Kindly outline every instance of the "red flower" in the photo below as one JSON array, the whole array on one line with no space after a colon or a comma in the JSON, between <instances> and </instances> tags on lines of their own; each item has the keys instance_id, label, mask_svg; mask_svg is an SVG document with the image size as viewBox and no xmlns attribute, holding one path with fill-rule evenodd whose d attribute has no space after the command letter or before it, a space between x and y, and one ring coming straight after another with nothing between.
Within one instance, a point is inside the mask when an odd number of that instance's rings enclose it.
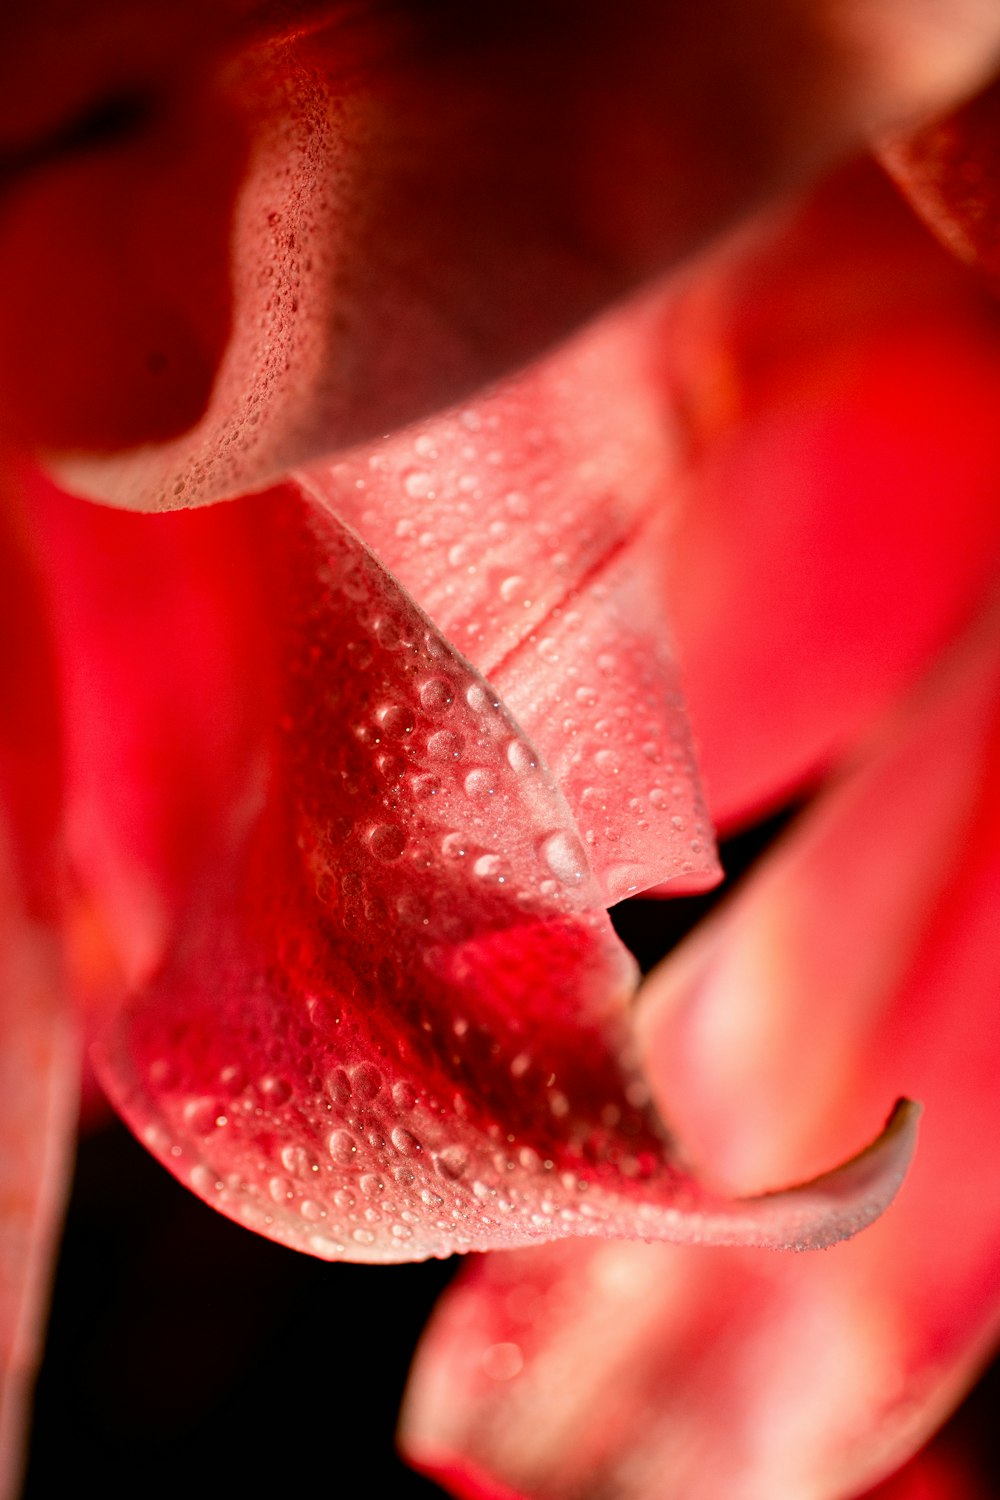
<instances>
[{"instance_id":1,"label":"red flower","mask_svg":"<svg viewBox=\"0 0 1000 1500\"><path fill-rule=\"evenodd\" d=\"M833 181L789 223L763 221L482 396L466 397L864 138L977 83L998 27L972 2L938 28L919 6L889 5L856 23L835 7L761 17L722 3L710 22L650 5L550 7L246 6L213 8L124 5L81 18L52 3L59 48L37 13L7 20L6 220L0 254L12 295L3 313L11 629L2 767L7 822L4 1135L13 1161L1 1262L7 1454L33 1353L44 1253L54 1235L71 1091L57 934L66 932L77 1001L103 1017L98 1067L117 1108L165 1164L210 1203L265 1234L323 1257L384 1261L567 1240L484 1263L443 1306L406 1418L413 1455L465 1492L851 1495L908 1454L982 1359L994 1319L989 995L995 622L971 624L995 573L992 309L866 167ZM632 1024L633 969L603 908L644 888L701 889L717 874L669 643L665 598L672 597L715 818L735 824L867 749L733 906L650 981ZM835 1255L789 1261L723 1245L825 1246L868 1226L895 1194L912 1147L914 1112L903 1108L863 1154L897 1095L923 1096L933 1113L913 1182L884 1222ZM69 488L138 508L167 509L279 486L207 513L132 518L61 495L25 465L41 451ZM899 715L873 727L942 652L945 661ZM953 223L944 166L934 212Z\"/></svg>"}]
</instances>

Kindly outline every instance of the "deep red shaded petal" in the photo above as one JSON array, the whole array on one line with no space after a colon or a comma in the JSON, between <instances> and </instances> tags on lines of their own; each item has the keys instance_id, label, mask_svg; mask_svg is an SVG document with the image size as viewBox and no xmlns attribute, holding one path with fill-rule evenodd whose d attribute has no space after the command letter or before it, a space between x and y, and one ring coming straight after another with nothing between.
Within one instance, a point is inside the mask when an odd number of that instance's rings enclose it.
<instances>
[{"instance_id":1,"label":"deep red shaded petal","mask_svg":"<svg viewBox=\"0 0 1000 1500\"><path fill-rule=\"evenodd\" d=\"M320 1255L384 1261L576 1234L620 1234L810 1244L850 1235L880 1212L897 1187L913 1144L913 1119L901 1114L872 1151L798 1191L731 1205L704 1193L679 1166L628 1059L627 999L633 968L611 931L568 811L543 764L483 681L462 661L354 537L289 494L246 503L256 531L258 600L266 648L243 665L243 683L273 734L264 744L266 801L242 845L214 846L162 971L104 1043L104 1079L124 1114L161 1159L209 1201L264 1233Z\"/></svg>"},{"instance_id":2,"label":"deep red shaded petal","mask_svg":"<svg viewBox=\"0 0 1000 1500\"><path fill-rule=\"evenodd\" d=\"M996 572L1000 553L1000 516L995 503L997 474L996 413L1000 391L1000 329L988 298L926 235L870 167L859 167L831 181L761 246L730 256L695 280L664 339L676 401L691 441L691 468L669 559L669 591L689 702L713 817L724 825L746 820L829 767L964 623Z\"/></svg>"},{"instance_id":3,"label":"deep red shaded petal","mask_svg":"<svg viewBox=\"0 0 1000 1500\"><path fill-rule=\"evenodd\" d=\"M357 528L447 638L489 679L552 771L583 835L592 868L609 904L661 880L683 889L704 888L718 873L672 657L659 562L668 543L672 493L677 481L676 446L660 383L660 300L612 316L546 361L484 398L337 463L313 467L302 478L307 490Z\"/></svg>"}]
</instances>

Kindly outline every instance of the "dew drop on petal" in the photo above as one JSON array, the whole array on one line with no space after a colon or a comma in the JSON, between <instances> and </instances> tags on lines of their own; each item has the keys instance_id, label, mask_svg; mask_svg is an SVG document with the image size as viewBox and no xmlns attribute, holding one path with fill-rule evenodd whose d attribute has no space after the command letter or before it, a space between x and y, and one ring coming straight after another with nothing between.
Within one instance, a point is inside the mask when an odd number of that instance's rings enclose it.
<instances>
[{"instance_id":1,"label":"dew drop on petal","mask_svg":"<svg viewBox=\"0 0 1000 1500\"><path fill-rule=\"evenodd\" d=\"M423 682L419 689L419 695L422 706L428 713L440 713L447 709L453 701L453 693L450 685L444 678L434 677Z\"/></svg>"},{"instance_id":2,"label":"dew drop on petal","mask_svg":"<svg viewBox=\"0 0 1000 1500\"><path fill-rule=\"evenodd\" d=\"M574 884L582 881L587 870L587 861L582 847L577 839L571 834L562 829L547 836L540 845L540 852L548 868L557 879L565 884Z\"/></svg>"},{"instance_id":3,"label":"dew drop on petal","mask_svg":"<svg viewBox=\"0 0 1000 1500\"><path fill-rule=\"evenodd\" d=\"M515 772L520 775L526 774L536 768L537 762L530 748L523 740L513 739L508 742L506 753L508 763Z\"/></svg>"},{"instance_id":4,"label":"dew drop on petal","mask_svg":"<svg viewBox=\"0 0 1000 1500\"><path fill-rule=\"evenodd\" d=\"M331 1158L340 1165L351 1165L355 1160L357 1152L357 1145L355 1139L349 1132L342 1130L336 1130L330 1135L328 1147Z\"/></svg>"},{"instance_id":5,"label":"dew drop on petal","mask_svg":"<svg viewBox=\"0 0 1000 1500\"><path fill-rule=\"evenodd\" d=\"M369 846L376 857L384 861L391 861L396 859L402 854L406 841L405 833L398 825L378 825L369 833Z\"/></svg>"},{"instance_id":6,"label":"dew drop on petal","mask_svg":"<svg viewBox=\"0 0 1000 1500\"><path fill-rule=\"evenodd\" d=\"M421 1152L422 1148L420 1141L408 1130L400 1126L396 1126L391 1133L392 1144L401 1155L412 1156Z\"/></svg>"}]
</instances>

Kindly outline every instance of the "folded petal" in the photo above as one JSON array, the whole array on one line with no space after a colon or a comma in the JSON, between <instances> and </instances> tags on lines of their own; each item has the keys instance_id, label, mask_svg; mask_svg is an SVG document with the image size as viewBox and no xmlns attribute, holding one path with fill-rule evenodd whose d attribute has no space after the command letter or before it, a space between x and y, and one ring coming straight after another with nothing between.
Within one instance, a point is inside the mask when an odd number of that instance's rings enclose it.
<instances>
[{"instance_id":1,"label":"folded petal","mask_svg":"<svg viewBox=\"0 0 1000 1500\"><path fill-rule=\"evenodd\" d=\"M788 220L694 276L662 334L673 399L691 451L687 489L677 494L678 518L668 558L667 587L712 816L725 827L770 807L830 766L962 626L995 575L1000 557L995 416L1000 389L1000 343L990 298L926 236L871 166L858 165L830 180Z\"/></svg>"},{"instance_id":2,"label":"folded petal","mask_svg":"<svg viewBox=\"0 0 1000 1500\"><path fill-rule=\"evenodd\" d=\"M307 490L356 528L442 631L492 683L549 766L576 819L607 904L659 882L671 880L671 888L701 889L719 876L671 651L660 564L671 522L678 464L673 425L662 391L662 295L614 315L491 395L333 464L317 465L301 477Z\"/></svg>"},{"instance_id":3,"label":"folded petal","mask_svg":"<svg viewBox=\"0 0 1000 1500\"><path fill-rule=\"evenodd\" d=\"M696 10L637 0L625 10L600 0L574 4L571 26L560 3L471 7L453 0L310 4L118 0L97 10L47 3L13 9L0 33L7 210L0 245L0 275L19 290L0 318L7 368L0 385L11 430L34 445L91 458L65 464L76 485L124 505L177 506L262 486L305 459L363 440L445 404L531 357L618 296L859 141L869 130L947 105L983 80L997 51L1000 27L985 0L963 0L939 18L918 0L883 0L859 13L828 3L807 8L715 1Z\"/></svg>"},{"instance_id":4,"label":"folded petal","mask_svg":"<svg viewBox=\"0 0 1000 1500\"><path fill-rule=\"evenodd\" d=\"M266 647L250 663L252 693L269 733L262 745L265 799L240 845L213 846L161 971L114 1025L102 1048L104 1080L125 1117L166 1164L212 1204L266 1234L322 1256L385 1261L579 1234L617 1234L807 1245L850 1235L880 1212L897 1188L913 1145L913 1112L899 1112L873 1148L801 1189L732 1204L704 1191L682 1168L629 1059L627 1003L634 967L614 937L567 807L539 756L485 682L449 646L353 534L287 492L246 504L256 528L258 600Z\"/></svg>"}]
</instances>

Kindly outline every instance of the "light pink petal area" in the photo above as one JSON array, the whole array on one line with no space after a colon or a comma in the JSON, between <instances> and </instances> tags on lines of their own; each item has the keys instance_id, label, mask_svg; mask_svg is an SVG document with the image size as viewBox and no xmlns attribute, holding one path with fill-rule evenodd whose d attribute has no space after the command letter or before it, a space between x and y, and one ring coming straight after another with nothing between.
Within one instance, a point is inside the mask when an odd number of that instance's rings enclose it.
<instances>
[{"instance_id":1,"label":"light pink petal area","mask_svg":"<svg viewBox=\"0 0 1000 1500\"><path fill-rule=\"evenodd\" d=\"M627 1003L635 969L612 932L567 808L542 762L503 707L353 535L288 493L247 503L256 533L260 614L268 643L253 664L252 690L272 737L267 741L267 799L242 848L222 853L202 875L163 970L112 1028L102 1047L103 1079L127 1120L163 1162L214 1206L267 1235L323 1257L389 1261L579 1235L619 1235L808 1245L852 1234L884 1209L900 1182L913 1144L913 1111L898 1111L873 1148L800 1189L733 1204L703 1191L682 1168L630 1059Z\"/></svg>"},{"instance_id":2,"label":"light pink petal area","mask_svg":"<svg viewBox=\"0 0 1000 1500\"><path fill-rule=\"evenodd\" d=\"M488 396L338 462L315 467L301 477L305 489L358 529L439 628L489 680L546 760L575 817L607 904L663 881L674 890L703 888L719 877L678 684L660 575L677 483L676 440L661 386L662 298L654 298L606 319L551 358Z\"/></svg>"},{"instance_id":3,"label":"light pink petal area","mask_svg":"<svg viewBox=\"0 0 1000 1500\"><path fill-rule=\"evenodd\" d=\"M637 0L626 11L603 0L578 0L570 27L559 4L388 3L201 6L125 0L101 9L123 24L75 24L66 50L79 61L54 122L25 93L19 75L62 16L13 27L10 61L15 166L26 180L0 263L23 293L6 323L16 355L31 356L32 317L59 347L57 420L44 410L46 365L34 354L23 429L64 453L72 485L129 507L166 508L259 488L294 466L438 410L538 354L642 281L695 250L732 222L858 145L868 131L950 103L985 77L1000 38L996 15L984 0L954 2L943 21L918 0L885 0L848 15L835 2L804 8L714 0L693 10ZM107 100L106 30L114 59L111 87L136 91L139 122L107 148L65 152L57 128ZM131 205L126 250L107 236L116 203ZM52 246L80 248L62 275ZM74 391L88 415L74 422Z\"/></svg>"},{"instance_id":4,"label":"light pink petal area","mask_svg":"<svg viewBox=\"0 0 1000 1500\"><path fill-rule=\"evenodd\" d=\"M672 401L691 445L688 484L680 496L666 584L711 813L717 823L730 826L774 805L834 762L958 631L996 574L1000 553L996 411L1000 402L1000 335L990 297L935 243L870 164L839 173L770 236L694 276L662 338L672 369Z\"/></svg>"}]
</instances>

